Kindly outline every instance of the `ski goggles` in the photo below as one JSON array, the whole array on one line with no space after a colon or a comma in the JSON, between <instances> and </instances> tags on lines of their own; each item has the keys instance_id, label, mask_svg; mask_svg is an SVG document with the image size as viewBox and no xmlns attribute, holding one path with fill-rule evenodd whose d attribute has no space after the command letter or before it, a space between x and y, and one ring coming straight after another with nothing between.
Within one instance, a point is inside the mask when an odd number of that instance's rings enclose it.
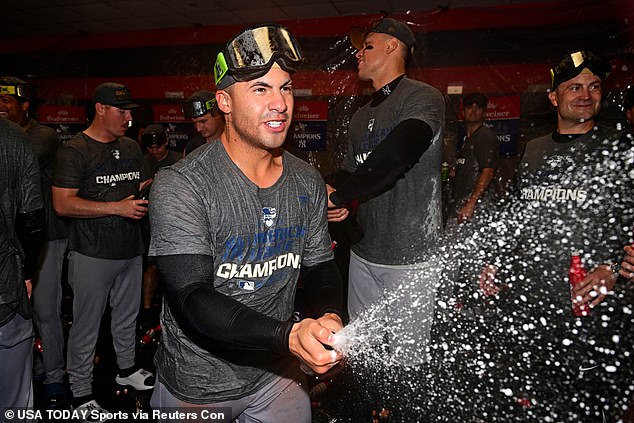
<instances>
[{"instance_id":1,"label":"ski goggles","mask_svg":"<svg viewBox=\"0 0 634 423\"><path fill-rule=\"evenodd\" d=\"M611 66L609 62L589 51L577 51L566 56L556 65L550 70L551 76L551 90L553 90L563 82L567 81L579 75L586 68L603 80L607 77L611 70Z\"/></svg>"},{"instance_id":2,"label":"ski goggles","mask_svg":"<svg viewBox=\"0 0 634 423\"><path fill-rule=\"evenodd\" d=\"M218 53L214 67L214 75L217 88L222 89L237 81L249 81L265 75L274 63L278 63L282 69L290 73L295 72L302 63L304 59L298 42L286 28L277 24L266 24L247 29L242 32L229 41L222 52Z\"/></svg>"},{"instance_id":3,"label":"ski goggles","mask_svg":"<svg viewBox=\"0 0 634 423\"><path fill-rule=\"evenodd\" d=\"M12 84L10 85L6 84L2 84L0 87L0 95L11 95L16 97L22 101L30 101L31 97L31 91L29 85L25 84Z\"/></svg>"},{"instance_id":4,"label":"ski goggles","mask_svg":"<svg viewBox=\"0 0 634 423\"><path fill-rule=\"evenodd\" d=\"M207 101L194 101L183 103L182 107L184 115L187 119L193 119L204 115L210 113L215 116L219 115L219 111L217 107L217 103L215 98Z\"/></svg>"}]
</instances>

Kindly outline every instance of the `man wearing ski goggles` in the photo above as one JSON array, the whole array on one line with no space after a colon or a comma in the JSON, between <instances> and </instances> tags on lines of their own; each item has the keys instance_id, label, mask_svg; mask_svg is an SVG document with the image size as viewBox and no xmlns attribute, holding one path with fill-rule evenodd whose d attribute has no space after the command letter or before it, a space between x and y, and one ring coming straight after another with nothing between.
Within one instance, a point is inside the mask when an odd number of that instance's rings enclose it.
<instances>
[{"instance_id":1,"label":"man wearing ski goggles","mask_svg":"<svg viewBox=\"0 0 634 423\"><path fill-rule=\"evenodd\" d=\"M610 64L600 57L589 51L577 51L567 55L556 65L550 70L551 78L551 91L555 90L561 83L569 80L579 75L586 69L597 76L602 80L606 78L610 72L611 68Z\"/></svg>"},{"instance_id":2,"label":"man wearing ski goggles","mask_svg":"<svg viewBox=\"0 0 634 423\"><path fill-rule=\"evenodd\" d=\"M278 25L263 25L243 31L229 42L217 59L215 69L217 106L225 117L225 128L218 139L157 174L152 191L151 239L150 254L155 256L166 298L162 314L163 338L156 356L158 380L151 401L153 409L169 410L178 407L201 407L228 412L228 421L249 421L311 423L311 410L305 372L330 376L339 369L344 356L333 349L335 333L343 328L343 283L334 260L327 224L327 200L324 180L315 168L282 149L291 124L294 105L292 75L303 60L298 43L286 29ZM297 283L300 277L306 297L307 317L297 322L292 320Z\"/></svg>"},{"instance_id":3,"label":"man wearing ski goggles","mask_svg":"<svg viewBox=\"0 0 634 423\"><path fill-rule=\"evenodd\" d=\"M186 144L183 153L183 157L204 144L209 143L219 138L224 128L224 117L218 108L215 96L215 92L203 89L195 92L181 105L186 118L191 120L200 136L192 137Z\"/></svg>"},{"instance_id":4,"label":"man wearing ski goggles","mask_svg":"<svg viewBox=\"0 0 634 423\"><path fill-rule=\"evenodd\" d=\"M193 119L208 113L215 115L219 115L219 110L217 109L215 97L211 99L206 101L199 100L188 102L182 104L183 111L186 118Z\"/></svg>"},{"instance_id":5,"label":"man wearing ski goggles","mask_svg":"<svg viewBox=\"0 0 634 423\"><path fill-rule=\"evenodd\" d=\"M214 68L215 83L218 89L223 89L236 82L252 80L265 75L275 62L288 73L295 73L304 60L299 44L286 28L280 25L270 24L258 26L244 31L228 42L224 50L218 54Z\"/></svg>"}]
</instances>

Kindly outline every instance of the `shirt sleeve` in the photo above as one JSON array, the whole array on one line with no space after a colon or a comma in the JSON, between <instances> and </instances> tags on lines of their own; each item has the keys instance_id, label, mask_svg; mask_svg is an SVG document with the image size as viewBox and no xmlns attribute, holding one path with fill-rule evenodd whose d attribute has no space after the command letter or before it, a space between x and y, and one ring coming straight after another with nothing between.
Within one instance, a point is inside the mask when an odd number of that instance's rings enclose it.
<instances>
[{"instance_id":1,"label":"shirt sleeve","mask_svg":"<svg viewBox=\"0 0 634 423\"><path fill-rule=\"evenodd\" d=\"M208 216L205 204L202 197L196 192L193 185L180 173L169 168L157 173L151 192L149 202L149 210L151 226L151 232L150 255L156 256L184 254L194 254L210 256L216 256L214 240L208 230ZM209 196L209 201L213 201L213 196Z\"/></svg>"}]
</instances>

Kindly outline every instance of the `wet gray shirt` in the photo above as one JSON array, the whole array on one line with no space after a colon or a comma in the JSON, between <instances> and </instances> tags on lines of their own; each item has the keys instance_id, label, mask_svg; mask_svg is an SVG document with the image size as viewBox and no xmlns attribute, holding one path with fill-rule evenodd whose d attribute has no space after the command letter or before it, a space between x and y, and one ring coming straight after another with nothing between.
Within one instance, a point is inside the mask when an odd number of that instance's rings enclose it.
<instances>
[{"instance_id":1,"label":"wet gray shirt","mask_svg":"<svg viewBox=\"0 0 634 423\"><path fill-rule=\"evenodd\" d=\"M201 147L176 164L158 171L150 199L150 214L152 233L150 255L157 256L187 254L204 255L213 260L214 280L209 282L218 291L272 318L286 321L292 316L296 286L301 266L311 266L332 259L331 241L327 229L325 184L318 171L285 151L283 157L283 174L272 187L261 189L248 179L230 159L221 142L213 142ZM192 341L180 328L168 306L164 305L162 317L163 337L155 358L160 380L175 397L188 402L201 404L239 398L254 393L295 361L290 356L282 357L263 352L231 351L227 354L213 352Z\"/></svg>"},{"instance_id":2,"label":"wet gray shirt","mask_svg":"<svg viewBox=\"0 0 634 423\"><path fill-rule=\"evenodd\" d=\"M361 164L378 144L400 123L409 119L419 119L428 124L433 132L432 144L413 167L391 189L359 205L358 220L364 231L364 237L351 248L360 257L373 263L390 265L413 264L420 262L423 255L436 241L441 231L441 184L440 180L441 152L444 127L445 106L442 94L430 85L404 77L393 90L376 108L367 103L352 116L348 131L349 143L343 169L352 172Z\"/></svg>"}]
</instances>

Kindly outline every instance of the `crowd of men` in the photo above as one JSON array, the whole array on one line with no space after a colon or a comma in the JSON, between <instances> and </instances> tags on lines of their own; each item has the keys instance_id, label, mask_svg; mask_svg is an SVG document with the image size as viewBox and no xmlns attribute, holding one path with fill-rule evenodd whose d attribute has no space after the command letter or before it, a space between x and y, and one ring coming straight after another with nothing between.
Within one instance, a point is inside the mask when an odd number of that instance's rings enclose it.
<instances>
[{"instance_id":1,"label":"crowd of men","mask_svg":"<svg viewBox=\"0 0 634 423\"><path fill-rule=\"evenodd\" d=\"M139 143L125 136L136 105L126 85L110 82L99 85L93 92L94 117L89 127L61 146L54 132L29 117L31 86L13 76L0 78L1 197L0 360L0 372L0 408L33 408L32 367L33 322L42 339L45 408L72 406L93 422L106 411L94 394L93 367L100 322L107 305L112 309L111 330L117 365L116 383L138 391L152 391L151 406L155 409L215 409L228 413L229 421L310 422L312 417L307 375L334 375L345 363L341 352L333 348L336 333L374 307L382 310L376 316L389 324L397 314L403 323L399 332L379 333L393 364L419 370L428 363L434 325L441 268L422 280L417 275L435 268L437 246L443 235L441 160L445 113L444 97L436 88L405 76L418 40L406 23L386 17L367 30L355 46L359 80L371 82L375 94L352 116L347 133L347 152L339 171L325 181L316 169L282 149L291 123L294 102L292 77L305 60L299 42L280 24L259 25L237 33L217 56L214 69L216 91L197 90L182 105L200 135L178 153L169 150L166 129L157 123L146 127ZM611 346L605 337L623 328L604 323L628 296L621 294L634 275L632 185L632 140L623 133L603 128L595 119L601 107L602 85L611 70L609 62L587 50L569 53L551 69L552 83L548 98L558 114L554 132L528 143L518 170L516 185L505 198L494 192L499 146L495 133L485 124L488 98L480 92L463 97L466 136L451 174L452 194L447 224L455 236L466 236L477 221L490 224L492 237L482 247L481 273L472 282L484 296L500 297L501 288L511 293L502 299L522 311L518 319L527 325L548 320L550 331L517 346L510 338L497 359L527 380L541 419L569 415L556 400L540 408L553 391L533 375L560 359L557 388L576 387L580 376L600 387L606 380L601 372L591 374L568 359L572 351L612 375L611 367L600 360L606 348L628 346ZM161 315L162 338L155 357L156 375L140 367L134 357L138 313L150 308L159 280L164 296ZM352 245L347 281L343 281L334 258L328 223L350 220L352 203L364 236ZM60 313L62 266L66 256L73 299L73 322L68 335L66 361ZM588 273L571 291L567 278L570 250L581 250ZM595 418L617 403L610 398L583 399L588 406L575 414L582 421ZM595 184L607 175L587 174L608 154L620 175L598 191ZM491 224L491 216L506 216L509 205L528 218L517 227ZM302 321L292 320L299 281L309 313ZM588 305L591 316L574 317L572 303ZM634 94L629 90L625 106L628 119L634 112ZM410 291L394 296L404 281L420 281ZM523 359L542 346L549 354L527 361ZM561 348L561 337L567 337L577 348ZM67 400L66 373L72 399Z\"/></svg>"}]
</instances>

